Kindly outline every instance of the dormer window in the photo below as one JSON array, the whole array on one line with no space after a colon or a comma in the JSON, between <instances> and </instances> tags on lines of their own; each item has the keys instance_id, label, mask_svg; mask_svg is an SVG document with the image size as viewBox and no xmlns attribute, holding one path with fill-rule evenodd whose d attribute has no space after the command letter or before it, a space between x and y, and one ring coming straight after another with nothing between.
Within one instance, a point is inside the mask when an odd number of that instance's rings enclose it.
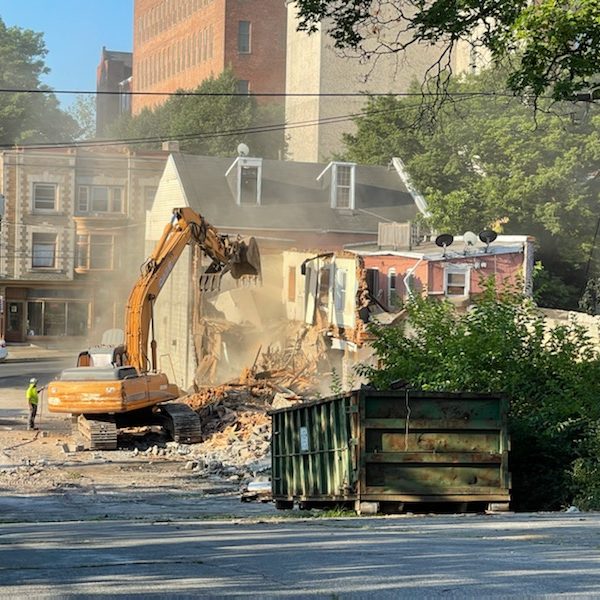
<instances>
[{"instance_id":1,"label":"dormer window","mask_svg":"<svg viewBox=\"0 0 600 600\"><path fill-rule=\"evenodd\" d=\"M320 180L329 172L331 177L330 184L330 203L332 208L354 210L355 206L355 173L356 163L331 162L316 179Z\"/></svg>"},{"instance_id":2,"label":"dormer window","mask_svg":"<svg viewBox=\"0 0 600 600\"><path fill-rule=\"evenodd\" d=\"M236 198L237 205L261 205L262 171L262 159L240 156L234 162L227 171L225 175L229 176L233 169L237 167Z\"/></svg>"}]
</instances>

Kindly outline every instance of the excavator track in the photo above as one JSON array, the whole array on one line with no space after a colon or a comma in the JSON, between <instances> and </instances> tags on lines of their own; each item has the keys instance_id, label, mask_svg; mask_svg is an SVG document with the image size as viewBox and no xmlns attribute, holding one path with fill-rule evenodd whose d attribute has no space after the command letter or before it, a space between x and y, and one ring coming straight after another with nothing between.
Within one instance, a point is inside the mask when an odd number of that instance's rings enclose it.
<instances>
[{"instance_id":1,"label":"excavator track","mask_svg":"<svg viewBox=\"0 0 600 600\"><path fill-rule=\"evenodd\" d=\"M189 407L186 404L171 402L160 405L161 411L164 417L164 425L171 435L172 439L179 443L190 444L199 443L201 440L201 431L200 420L197 414Z\"/></svg>"},{"instance_id":2,"label":"excavator track","mask_svg":"<svg viewBox=\"0 0 600 600\"><path fill-rule=\"evenodd\" d=\"M77 423L79 432L87 441L91 450L112 450L117 449L117 428L114 417L106 416L100 416L93 418L87 417L84 415L79 415Z\"/></svg>"}]
</instances>

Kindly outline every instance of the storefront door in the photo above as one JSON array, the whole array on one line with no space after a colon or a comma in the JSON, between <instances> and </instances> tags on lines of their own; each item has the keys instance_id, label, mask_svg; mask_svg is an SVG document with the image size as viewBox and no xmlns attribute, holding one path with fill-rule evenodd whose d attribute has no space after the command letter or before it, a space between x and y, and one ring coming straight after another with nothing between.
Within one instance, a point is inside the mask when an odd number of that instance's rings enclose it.
<instances>
[{"instance_id":1,"label":"storefront door","mask_svg":"<svg viewBox=\"0 0 600 600\"><path fill-rule=\"evenodd\" d=\"M6 328L5 338L7 342L25 342L24 311L24 302L16 301L7 301Z\"/></svg>"}]
</instances>

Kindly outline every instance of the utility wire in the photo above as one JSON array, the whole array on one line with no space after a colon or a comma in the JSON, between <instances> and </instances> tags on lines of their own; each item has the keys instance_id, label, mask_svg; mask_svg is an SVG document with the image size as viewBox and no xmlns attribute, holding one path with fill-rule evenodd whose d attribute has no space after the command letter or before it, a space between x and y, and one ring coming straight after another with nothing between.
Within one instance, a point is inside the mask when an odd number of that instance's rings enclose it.
<instances>
[{"instance_id":1,"label":"utility wire","mask_svg":"<svg viewBox=\"0 0 600 600\"><path fill-rule=\"evenodd\" d=\"M0 149L22 148L27 149L70 148L76 147L80 148L155 143L172 140L183 141L189 140L210 139L218 137L229 137L239 135L249 135L273 132L317 125L323 125L348 121L358 117L379 114L386 114L423 107L421 103L416 103L397 107L393 109L388 108L374 111L366 109L362 111L318 119L288 123L279 123L256 126L246 128L207 132L196 132L188 134L168 134L144 137L130 138L115 138L92 140L20 144L0 144ZM454 102L469 100L474 96L463 96Z\"/></svg>"},{"instance_id":2,"label":"utility wire","mask_svg":"<svg viewBox=\"0 0 600 600\"><path fill-rule=\"evenodd\" d=\"M31 88L26 89L14 88L0 88L0 93L54 94L73 95L161 96L204 97L289 97L383 97L387 96L400 97L436 97L441 95L437 92L369 92L365 91L357 92L254 92L250 93L232 92L203 92L190 90L170 91L123 91L101 90L92 91L88 90L62 90ZM466 96L477 96L518 97L515 93L507 92L486 91L478 92L458 92L446 91L444 95L457 97ZM549 96L538 96L542 98L553 99Z\"/></svg>"}]
</instances>

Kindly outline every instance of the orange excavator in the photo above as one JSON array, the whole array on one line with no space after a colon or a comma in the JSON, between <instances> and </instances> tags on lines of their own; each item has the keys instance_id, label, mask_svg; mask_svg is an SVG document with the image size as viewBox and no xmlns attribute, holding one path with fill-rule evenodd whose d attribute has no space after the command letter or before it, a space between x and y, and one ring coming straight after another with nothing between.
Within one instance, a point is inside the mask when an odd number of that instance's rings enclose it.
<instances>
[{"instance_id":1,"label":"orange excavator","mask_svg":"<svg viewBox=\"0 0 600 600\"><path fill-rule=\"evenodd\" d=\"M53 413L70 413L77 418L78 430L88 441L90 449L116 449L118 428L147 425L160 424L168 430L175 441L193 443L200 441L200 423L196 413L184 404L171 401L181 396L179 388L168 381L166 375L158 371L157 356L157 344L154 338L153 309L155 301L180 256L188 244L196 244L212 261L200 281L201 289L217 289L222 276L229 272L234 279L245 277L259 281L261 273L260 256L255 239L233 239L221 234L200 215L187 207L174 210L172 219L166 227L152 254L142 267L141 273L130 294L127 306L125 344L111 347L101 346L80 353L77 367L64 370L48 387L48 408Z\"/></svg>"}]
</instances>

